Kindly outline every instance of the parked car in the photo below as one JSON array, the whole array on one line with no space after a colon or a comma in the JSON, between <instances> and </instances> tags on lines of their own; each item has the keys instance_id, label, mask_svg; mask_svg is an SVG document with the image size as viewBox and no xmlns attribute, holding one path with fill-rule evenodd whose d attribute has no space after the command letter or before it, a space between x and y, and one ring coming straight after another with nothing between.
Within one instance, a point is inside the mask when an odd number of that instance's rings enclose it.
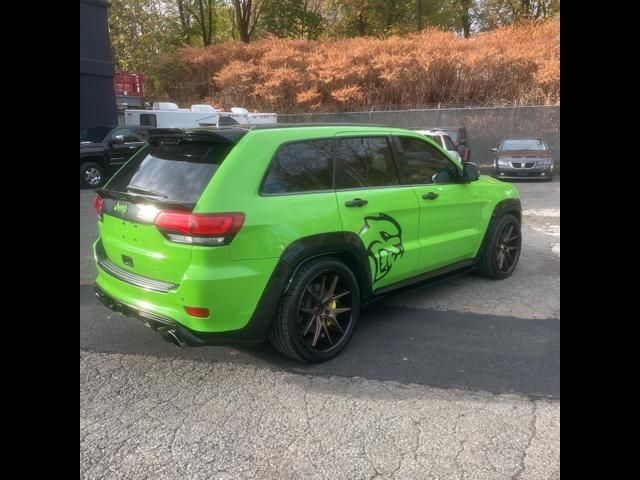
<instances>
[{"instance_id":1,"label":"parked car","mask_svg":"<svg viewBox=\"0 0 640 480\"><path fill-rule=\"evenodd\" d=\"M437 130L416 130L417 132L422 134L428 137L437 143L441 147L446 150L453 158L460 162L462 162L461 156L447 133L443 131Z\"/></svg>"},{"instance_id":2,"label":"parked car","mask_svg":"<svg viewBox=\"0 0 640 480\"><path fill-rule=\"evenodd\" d=\"M96 125L80 131L80 144L95 143L99 143L116 127L113 125Z\"/></svg>"},{"instance_id":3,"label":"parked car","mask_svg":"<svg viewBox=\"0 0 640 480\"><path fill-rule=\"evenodd\" d=\"M111 178L95 199L99 237L93 246L97 266L96 295L111 309L139 319L177 346L261 342L266 336L277 350L300 361L317 362L333 358L347 345L357 323L361 304L395 289L474 268L491 279L505 279L512 274L518 262L521 245L521 206L516 188L479 173L476 165L455 163L438 145L416 132L389 127L309 124L296 126L269 125L222 129L187 129L151 135L148 144Z\"/></svg>"},{"instance_id":4,"label":"parked car","mask_svg":"<svg viewBox=\"0 0 640 480\"><path fill-rule=\"evenodd\" d=\"M449 135L456 149L459 153L463 162L471 162L471 153L470 148L468 142L467 132L465 127L436 127L431 130L438 130L443 131Z\"/></svg>"},{"instance_id":5,"label":"parked car","mask_svg":"<svg viewBox=\"0 0 640 480\"><path fill-rule=\"evenodd\" d=\"M96 126L81 132L80 155L80 186L84 188L96 188L101 186L109 176L114 173L135 153L145 144L145 140L153 128L147 127L121 127L111 128L107 131L105 126Z\"/></svg>"},{"instance_id":6,"label":"parked car","mask_svg":"<svg viewBox=\"0 0 640 480\"><path fill-rule=\"evenodd\" d=\"M508 137L503 140L498 148L493 148L492 151L496 153L496 157L494 161L493 169L494 177L502 179L535 178L551 181L553 177L554 164L551 150L547 144L540 138L534 137Z\"/></svg>"}]
</instances>

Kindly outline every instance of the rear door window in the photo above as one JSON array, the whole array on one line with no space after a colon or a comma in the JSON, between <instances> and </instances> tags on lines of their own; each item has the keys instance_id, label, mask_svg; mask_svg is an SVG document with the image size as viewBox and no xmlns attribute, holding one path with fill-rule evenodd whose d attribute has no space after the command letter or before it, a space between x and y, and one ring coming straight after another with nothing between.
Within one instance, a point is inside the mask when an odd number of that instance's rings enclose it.
<instances>
[{"instance_id":1,"label":"rear door window","mask_svg":"<svg viewBox=\"0 0 640 480\"><path fill-rule=\"evenodd\" d=\"M332 190L333 181L332 139L322 139L285 144L279 149L272 161L262 186L261 193L266 194L281 194Z\"/></svg>"},{"instance_id":2,"label":"rear door window","mask_svg":"<svg viewBox=\"0 0 640 480\"><path fill-rule=\"evenodd\" d=\"M388 141L386 137L359 137L357 138L336 138L335 149L335 158L340 168L340 174L337 180L337 188L351 188L374 187L393 186L399 184L399 180Z\"/></svg>"},{"instance_id":3,"label":"rear door window","mask_svg":"<svg viewBox=\"0 0 640 480\"><path fill-rule=\"evenodd\" d=\"M142 149L120 170L115 175L105 188L112 191L145 195L160 200L190 203L196 203L204 190L230 151L233 146L224 144L208 142L189 142L178 144L160 144L156 146L147 146Z\"/></svg>"}]
</instances>

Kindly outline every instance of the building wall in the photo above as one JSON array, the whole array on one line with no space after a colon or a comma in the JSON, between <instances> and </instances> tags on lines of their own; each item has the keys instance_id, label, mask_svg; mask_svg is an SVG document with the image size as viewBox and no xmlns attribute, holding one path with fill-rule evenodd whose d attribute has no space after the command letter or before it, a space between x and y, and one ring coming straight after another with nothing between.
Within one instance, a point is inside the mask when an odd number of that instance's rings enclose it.
<instances>
[{"instance_id":1,"label":"building wall","mask_svg":"<svg viewBox=\"0 0 640 480\"><path fill-rule=\"evenodd\" d=\"M107 14L108 4L106 0L80 0L80 129L99 124L116 124L117 120L115 94L113 82L114 66L108 29Z\"/></svg>"}]
</instances>

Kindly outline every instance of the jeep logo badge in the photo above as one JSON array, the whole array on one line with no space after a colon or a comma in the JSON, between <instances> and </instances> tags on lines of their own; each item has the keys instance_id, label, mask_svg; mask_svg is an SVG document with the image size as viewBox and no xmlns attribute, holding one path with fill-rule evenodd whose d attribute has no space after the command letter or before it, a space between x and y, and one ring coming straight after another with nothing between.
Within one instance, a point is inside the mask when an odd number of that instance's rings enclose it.
<instances>
[{"instance_id":1,"label":"jeep logo badge","mask_svg":"<svg viewBox=\"0 0 640 480\"><path fill-rule=\"evenodd\" d=\"M128 207L126 204L122 203L119 201L118 200L113 208L113 210L122 214L124 214L128 211Z\"/></svg>"}]
</instances>

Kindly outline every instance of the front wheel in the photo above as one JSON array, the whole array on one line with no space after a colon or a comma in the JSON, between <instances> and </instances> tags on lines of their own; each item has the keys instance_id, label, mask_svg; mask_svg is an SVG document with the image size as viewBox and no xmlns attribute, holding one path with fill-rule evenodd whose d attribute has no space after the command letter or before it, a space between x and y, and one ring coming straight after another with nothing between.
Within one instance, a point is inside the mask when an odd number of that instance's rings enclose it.
<instances>
[{"instance_id":1,"label":"front wheel","mask_svg":"<svg viewBox=\"0 0 640 480\"><path fill-rule=\"evenodd\" d=\"M331 258L313 260L306 264L295 273L290 285L280 302L276 316L268 333L268 338L271 344L282 353L293 358L307 362L322 362L337 356L346 346L352 336L356 322L359 316L360 298L359 285L352 271L341 261Z\"/></svg>"},{"instance_id":2,"label":"front wheel","mask_svg":"<svg viewBox=\"0 0 640 480\"><path fill-rule=\"evenodd\" d=\"M488 278L495 279L503 279L509 277L514 271L520 258L522 240L521 233L521 225L517 218L511 214L505 214L491 222L487 235L487 240L478 260L478 266L480 274Z\"/></svg>"}]
</instances>

